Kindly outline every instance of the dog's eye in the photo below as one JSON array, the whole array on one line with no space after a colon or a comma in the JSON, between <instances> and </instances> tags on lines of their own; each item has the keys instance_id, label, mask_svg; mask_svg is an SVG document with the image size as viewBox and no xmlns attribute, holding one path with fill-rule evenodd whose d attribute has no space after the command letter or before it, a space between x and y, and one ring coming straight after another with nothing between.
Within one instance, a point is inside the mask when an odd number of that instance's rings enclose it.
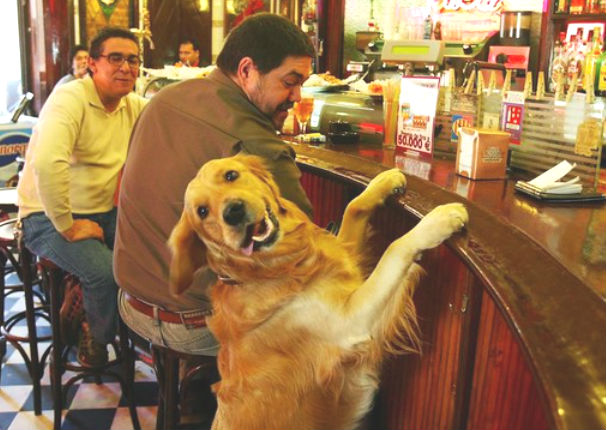
<instances>
[{"instance_id":1,"label":"dog's eye","mask_svg":"<svg viewBox=\"0 0 607 430\"><path fill-rule=\"evenodd\" d=\"M231 182L235 181L239 176L239 173L236 171L232 170L225 172L225 177L226 181Z\"/></svg>"},{"instance_id":2,"label":"dog's eye","mask_svg":"<svg viewBox=\"0 0 607 430\"><path fill-rule=\"evenodd\" d=\"M208 208L204 206L200 206L197 208L197 212L198 216L202 219L205 218L208 214Z\"/></svg>"}]
</instances>

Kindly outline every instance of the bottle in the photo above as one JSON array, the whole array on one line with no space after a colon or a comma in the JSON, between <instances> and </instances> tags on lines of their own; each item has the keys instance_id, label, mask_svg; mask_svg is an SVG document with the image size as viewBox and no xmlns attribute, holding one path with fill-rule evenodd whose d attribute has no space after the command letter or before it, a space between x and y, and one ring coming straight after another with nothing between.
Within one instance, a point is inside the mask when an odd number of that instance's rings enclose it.
<instances>
[{"instance_id":1,"label":"bottle","mask_svg":"<svg viewBox=\"0 0 607 430\"><path fill-rule=\"evenodd\" d=\"M595 80L595 94L602 97L606 97L606 55L604 49L601 54L597 59L597 62L595 67L596 71Z\"/></svg>"},{"instance_id":2,"label":"bottle","mask_svg":"<svg viewBox=\"0 0 607 430\"><path fill-rule=\"evenodd\" d=\"M566 53L567 47L565 42L566 34L565 32L560 32L559 37L555 42L553 53L551 66L550 71L550 87L551 91L555 91L556 86L559 80L559 76L566 73L567 66Z\"/></svg>"},{"instance_id":3,"label":"bottle","mask_svg":"<svg viewBox=\"0 0 607 430\"><path fill-rule=\"evenodd\" d=\"M589 49L586 54L585 58L584 67L584 82L583 87L585 90L587 83L590 83L585 81L591 81L594 86L596 83L596 69L597 61L601 54L602 50L600 39L601 28L596 26L592 33L592 41Z\"/></svg>"},{"instance_id":4,"label":"bottle","mask_svg":"<svg viewBox=\"0 0 607 430\"><path fill-rule=\"evenodd\" d=\"M428 40L432 38L432 27L433 27L432 23L432 19L430 15L429 15L424 19L423 24L423 39Z\"/></svg>"},{"instance_id":5,"label":"bottle","mask_svg":"<svg viewBox=\"0 0 607 430\"><path fill-rule=\"evenodd\" d=\"M567 0L556 0L554 4L554 13L567 13L567 9L568 5L567 4Z\"/></svg>"}]
</instances>

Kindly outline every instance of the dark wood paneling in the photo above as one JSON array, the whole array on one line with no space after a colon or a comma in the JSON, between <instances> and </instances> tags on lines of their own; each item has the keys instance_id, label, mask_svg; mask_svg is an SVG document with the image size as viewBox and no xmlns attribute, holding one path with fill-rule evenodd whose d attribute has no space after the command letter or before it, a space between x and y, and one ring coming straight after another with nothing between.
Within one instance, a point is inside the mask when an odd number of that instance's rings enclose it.
<instances>
[{"instance_id":1,"label":"dark wood paneling","mask_svg":"<svg viewBox=\"0 0 607 430\"><path fill-rule=\"evenodd\" d=\"M483 293L482 303L470 409L467 428L471 430L497 429L526 430L531 429L538 430L550 428L543 412L543 405L531 372L518 344L503 317L488 294Z\"/></svg>"},{"instance_id":2,"label":"dark wood paneling","mask_svg":"<svg viewBox=\"0 0 607 430\"><path fill-rule=\"evenodd\" d=\"M308 172L302 172L301 182L303 187L306 192L314 210L314 217L313 221L318 225L324 228L332 221L340 221L345 208L347 204L346 198L347 192L344 185L316 175Z\"/></svg>"},{"instance_id":3,"label":"dark wood paneling","mask_svg":"<svg viewBox=\"0 0 607 430\"><path fill-rule=\"evenodd\" d=\"M320 38L323 39L323 54L320 60L319 72L329 71L336 76L341 76L343 60L343 43L344 31L345 9L345 0L321 0L319 3L319 30Z\"/></svg>"},{"instance_id":4,"label":"dark wood paneling","mask_svg":"<svg viewBox=\"0 0 607 430\"><path fill-rule=\"evenodd\" d=\"M200 0L148 0L148 7L150 17L152 34L155 50L150 50L147 44L145 49L145 67L161 68L166 64L174 64L178 59L178 50L180 41L187 38L193 38L199 41L201 65L207 65L211 63L211 36L212 0L208 1L209 8L205 11L200 11Z\"/></svg>"},{"instance_id":5,"label":"dark wood paneling","mask_svg":"<svg viewBox=\"0 0 607 430\"><path fill-rule=\"evenodd\" d=\"M72 34L68 29L72 28L72 21L67 2L52 0L42 0L39 2L29 2L29 11L31 34L31 53L29 64L31 80L31 90L35 96L33 104L35 112L38 113L56 82L67 72L69 61L69 48L72 43ZM42 11L37 7L42 4Z\"/></svg>"},{"instance_id":6,"label":"dark wood paneling","mask_svg":"<svg viewBox=\"0 0 607 430\"><path fill-rule=\"evenodd\" d=\"M461 398L465 391L465 380L461 370L465 365L466 355L462 353L464 329L470 325L463 323L469 318L470 274L447 247L443 246L426 252L420 264L426 271L426 275L420 283L414 297L417 309L421 337L423 341L421 354L393 358L387 364L381 380L380 409L378 427L394 429L416 429L425 428L440 429L455 428L459 418L456 406L462 404ZM384 239L389 238L389 242L402 233L404 228L412 227L413 222L398 217L382 218L376 225Z\"/></svg>"}]
</instances>

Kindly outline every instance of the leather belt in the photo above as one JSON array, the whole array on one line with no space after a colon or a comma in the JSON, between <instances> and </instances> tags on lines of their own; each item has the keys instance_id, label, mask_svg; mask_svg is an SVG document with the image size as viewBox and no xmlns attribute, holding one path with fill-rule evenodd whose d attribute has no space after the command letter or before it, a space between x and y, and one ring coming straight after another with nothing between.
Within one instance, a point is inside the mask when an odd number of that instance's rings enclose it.
<instances>
[{"instance_id":1,"label":"leather belt","mask_svg":"<svg viewBox=\"0 0 607 430\"><path fill-rule=\"evenodd\" d=\"M208 311L198 311L174 312L162 309L157 306L151 305L123 291L123 294L127 302L136 310L153 319L157 319L161 321L166 322L185 325L189 327L206 327L206 321L205 317L211 313Z\"/></svg>"}]
</instances>

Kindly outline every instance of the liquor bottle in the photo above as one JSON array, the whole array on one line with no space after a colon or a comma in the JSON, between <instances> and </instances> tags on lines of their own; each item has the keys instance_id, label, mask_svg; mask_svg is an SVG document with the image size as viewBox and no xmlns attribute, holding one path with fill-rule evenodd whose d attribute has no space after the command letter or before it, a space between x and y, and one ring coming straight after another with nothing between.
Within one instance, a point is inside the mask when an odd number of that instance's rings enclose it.
<instances>
[{"instance_id":1,"label":"liquor bottle","mask_svg":"<svg viewBox=\"0 0 607 430\"><path fill-rule=\"evenodd\" d=\"M567 13L568 9L568 1L566 0L556 0L554 4L554 13Z\"/></svg>"},{"instance_id":2,"label":"liquor bottle","mask_svg":"<svg viewBox=\"0 0 607 430\"><path fill-rule=\"evenodd\" d=\"M595 67L596 71L595 84L595 94L602 97L606 97L606 65L607 67L606 60L606 55L604 49L600 56L598 57L596 66Z\"/></svg>"},{"instance_id":3,"label":"liquor bottle","mask_svg":"<svg viewBox=\"0 0 607 430\"><path fill-rule=\"evenodd\" d=\"M586 54L584 64L584 79L583 88L587 88L587 84L586 80L590 80L594 86L596 83L596 69L597 61L601 54L602 48L600 40L601 28L596 26L592 32L592 44Z\"/></svg>"},{"instance_id":4,"label":"liquor bottle","mask_svg":"<svg viewBox=\"0 0 607 430\"><path fill-rule=\"evenodd\" d=\"M566 32L560 32L559 37L555 42L552 59L550 74L550 90L555 91L556 86L558 83L560 75L565 75L567 68L567 48L565 40L566 36Z\"/></svg>"},{"instance_id":5,"label":"liquor bottle","mask_svg":"<svg viewBox=\"0 0 607 430\"><path fill-rule=\"evenodd\" d=\"M428 40L432 38L432 30L433 26L432 23L432 19L430 15L429 15L424 19L423 24L423 39L424 39Z\"/></svg>"}]
</instances>

